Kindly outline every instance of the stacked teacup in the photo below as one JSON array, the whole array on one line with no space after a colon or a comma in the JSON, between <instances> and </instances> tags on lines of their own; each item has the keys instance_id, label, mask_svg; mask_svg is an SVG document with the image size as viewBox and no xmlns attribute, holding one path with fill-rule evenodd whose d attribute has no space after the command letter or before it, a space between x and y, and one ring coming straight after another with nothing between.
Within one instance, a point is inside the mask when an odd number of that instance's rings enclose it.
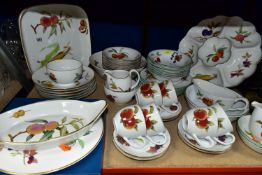
<instances>
[{"instance_id":1,"label":"stacked teacup","mask_svg":"<svg viewBox=\"0 0 262 175\"><path fill-rule=\"evenodd\" d=\"M212 148L219 144L223 146L228 146L232 145L235 141L235 136L231 133L233 129L232 125L227 115L223 109L220 105L216 104L216 105L210 107L202 108L194 108L186 112L179 123L182 125L182 130L178 130L180 135L186 135L187 139L196 141L195 142L199 145L201 150L205 150L210 149L214 152L218 150L212 150Z\"/></svg>"},{"instance_id":2,"label":"stacked teacup","mask_svg":"<svg viewBox=\"0 0 262 175\"><path fill-rule=\"evenodd\" d=\"M124 104L130 101L134 96L137 90L137 86L138 86L140 80L140 76L138 72L133 69L129 71L125 70L107 70L103 73L106 77L106 78L104 86L104 91L107 98L112 101L118 104ZM133 77L137 77L136 80L133 80Z\"/></svg>"},{"instance_id":3,"label":"stacked teacup","mask_svg":"<svg viewBox=\"0 0 262 175\"><path fill-rule=\"evenodd\" d=\"M178 100L175 88L171 80L165 80L159 83L154 82L150 82L142 84L136 93L136 99L137 103L141 106L143 106L147 105L151 103L155 103L158 107L161 116L164 121L166 121L174 119L178 116L182 109L182 107Z\"/></svg>"},{"instance_id":4,"label":"stacked teacup","mask_svg":"<svg viewBox=\"0 0 262 175\"><path fill-rule=\"evenodd\" d=\"M140 52L134 49L126 47L109 47L111 48L107 48L102 51L102 64L105 69L110 70L127 70L136 69L140 68L142 54Z\"/></svg>"},{"instance_id":5,"label":"stacked teacup","mask_svg":"<svg viewBox=\"0 0 262 175\"><path fill-rule=\"evenodd\" d=\"M153 158L158 157L164 153L167 149L170 143L170 136L168 131L164 125L156 105L154 104L150 104L141 108L137 105L128 106L124 108L117 112L113 119L114 129L113 140L117 148L123 153L129 157L140 159L149 159Z\"/></svg>"}]
</instances>

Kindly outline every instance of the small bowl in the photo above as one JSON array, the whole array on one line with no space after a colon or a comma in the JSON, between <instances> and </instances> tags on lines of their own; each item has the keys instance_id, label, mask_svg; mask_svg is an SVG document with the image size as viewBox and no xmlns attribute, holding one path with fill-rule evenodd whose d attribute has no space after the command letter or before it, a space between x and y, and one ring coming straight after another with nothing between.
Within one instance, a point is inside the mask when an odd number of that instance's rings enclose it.
<instances>
[{"instance_id":1,"label":"small bowl","mask_svg":"<svg viewBox=\"0 0 262 175\"><path fill-rule=\"evenodd\" d=\"M94 53L90 57L90 63L95 70L99 75L100 77L105 78L104 75L104 71L107 69L103 68L102 59L102 51ZM136 70L139 72L141 72L146 66L146 61L145 57L142 56L141 58L140 67Z\"/></svg>"},{"instance_id":2,"label":"small bowl","mask_svg":"<svg viewBox=\"0 0 262 175\"><path fill-rule=\"evenodd\" d=\"M115 103L120 105L125 104L131 101L135 94L137 90L137 88L132 89L131 91L123 92L115 91L111 90L107 87L106 86L105 84L104 87L104 92L107 98L111 101Z\"/></svg>"},{"instance_id":3,"label":"small bowl","mask_svg":"<svg viewBox=\"0 0 262 175\"><path fill-rule=\"evenodd\" d=\"M107 58L109 59L116 60L120 60L133 61L138 59L141 58L141 53L138 51L134 49L126 47L110 47L108 48L107 48L102 51L102 55Z\"/></svg>"},{"instance_id":4,"label":"small bowl","mask_svg":"<svg viewBox=\"0 0 262 175\"><path fill-rule=\"evenodd\" d=\"M63 59L61 60L56 60L48 63L46 67L48 75L49 75L50 79L57 83L62 84L69 84L73 83L81 78L83 69L82 67L82 63L79 61L71 59Z\"/></svg>"}]
</instances>

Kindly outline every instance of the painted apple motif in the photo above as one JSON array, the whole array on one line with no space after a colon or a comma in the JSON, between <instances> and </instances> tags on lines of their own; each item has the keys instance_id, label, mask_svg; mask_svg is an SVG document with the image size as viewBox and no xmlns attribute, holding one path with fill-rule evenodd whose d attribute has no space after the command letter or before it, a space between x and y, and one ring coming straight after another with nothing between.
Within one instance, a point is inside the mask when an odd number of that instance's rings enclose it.
<instances>
[{"instance_id":1,"label":"painted apple motif","mask_svg":"<svg viewBox=\"0 0 262 175\"><path fill-rule=\"evenodd\" d=\"M124 109L120 114L121 120L124 121L122 122L127 121L134 117L135 114L132 108L126 108L128 109Z\"/></svg>"},{"instance_id":2,"label":"painted apple motif","mask_svg":"<svg viewBox=\"0 0 262 175\"><path fill-rule=\"evenodd\" d=\"M140 90L143 96L146 97L153 97L154 93L154 91L150 88L152 88L150 83L145 83L147 84L143 84L140 88Z\"/></svg>"},{"instance_id":3,"label":"painted apple motif","mask_svg":"<svg viewBox=\"0 0 262 175\"><path fill-rule=\"evenodd\" d=\"M194 118L197 120L201 120L199 121L206 120L208 116L208 115L207 111L203 109L198 109L194 111Z\"/></svg>"},{"instance_id":4,"label":"painted apple motif","mask_svg":"<svg viewBox=\"0 0 262 175\"><path fill-rule=\"evenodd\" d=\"M206 119L204 120L195 120L195 123L198 128L203 129L207 129L209 127L208 122L208 120Z\"/></svg>"},{"instance_id":5,"label":"painted apple motif","mask_svg":"<svg viewBox=\"0 0 262 175\"><path fill-rule=\"evenodd\" d=\"M205 97L203 97L202 100L202 102L208 106L210 106L214 104L214 101L212 99Z\"/></svg>"},{"instance_id":6,"label":"painted apple motif","mask_svg":"<svg viewBox=\"0 0 262 175\"><path fill-rule=\"evenodd\" d=\"M129 119L124 121L123 122L124 127L128 129L132 129L137 127L136 121L137 120L133 117Z\"/></svg>"}]
</instances>

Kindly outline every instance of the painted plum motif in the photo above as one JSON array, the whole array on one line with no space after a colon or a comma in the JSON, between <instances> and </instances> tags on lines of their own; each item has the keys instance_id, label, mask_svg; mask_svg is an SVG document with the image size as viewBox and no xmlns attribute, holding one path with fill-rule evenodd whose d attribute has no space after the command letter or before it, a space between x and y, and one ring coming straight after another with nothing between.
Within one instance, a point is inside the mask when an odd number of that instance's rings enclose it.
<instances>
[{"instance_id":1,"label":"painted plum motif","mask_svg":"<svg viewBox=\"0 0 262 175\"><path fill-rule=\"evenodd\" d=\"M119 122L123 123L123 126L127 129L137 129L137 124L138 124L143 121L139 120L141 119L136 119L135 116L139 109L138 110L138 106L134 106L134 108L127 108L121 111L120 115L121 119L121 121Z\"/></svg>"},{"instance_id":2,"label":"painted plum motif","mask_svg":"<svg viewBox=\"0 0 262 175\"><path fill-rule=\"evenodd\" d=\"M244 74L244 68L249 68L252 64L252 63L250 59L252 56L252 54L251 54L247 52L246 51L245 55L242 56L243 60L244 59L242 63L243 64L240 64L238 65L238 69L233 71L232 70L230 74L231 78L236 77L243 76Z\"/></svg>"},{"instance_id":3,"label":"painted plum motif","mask_svg":"<svg viewBox=\"0 0 262 175\"><path fill-rule=\"evenodd\" d=\"M27 135L26 140L26 142L30 141L34 136L42 134L40 135L42 135L39 141L44 141L48 140L52 138L55 131L58 131L60 136L64 136L68 134L69 134L68 127L69 124L71 126L75 129L73 130L78 130L85 125L83 123L83 118L79 118L79 117L74 118L70 121L67 122L67 118L66 116L62 118L60 123L59 123L56 121L49 121L42 119L36 119L28 122L33 123L29 125L28 125L24 131L21 131L13 135L12 134L8 134L9 137L11 142L13 142L16 137L22 134L26 134Z\"/></svg>"}]
</instances>

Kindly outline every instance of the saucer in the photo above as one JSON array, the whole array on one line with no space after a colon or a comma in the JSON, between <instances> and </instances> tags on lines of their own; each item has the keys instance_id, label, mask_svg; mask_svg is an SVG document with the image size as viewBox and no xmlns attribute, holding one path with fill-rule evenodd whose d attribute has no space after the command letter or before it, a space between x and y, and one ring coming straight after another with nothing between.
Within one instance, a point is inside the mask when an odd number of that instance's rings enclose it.
<instances>
[{"instance_id":1,"label":"saucer","mask_svg":"<svg viewBox=\"0 0 262 175\"><path fill-rule=\"evenodd\" d=\"M232 146L232 145L225 146L220 144L216 144L216 145L210 148L205 148L198 145L196 141L191 138L190 137L184 130L182 126L182 120L181 118L178 124L178 134L183 142L190 147L196 150L204 153L215 154L221 154L226 152L230 150Z\"/></svg>"},{"instance_id":2,"label":"saucer","mask_svg":"<svg viewBox=\"0 0 262 175\"><path fill-rule=\"evenodd\" d=\"M150 142L146 138L147 142L146 145L142 148L141 149L137 149L132 147L120 136L116 133L116 131L113 132L113 142L118 150L123 154L128 157L133 159L140 160L150 160L155 159L163 155L167 150L170 144L171 140L170 134L169 133L167 129L166 132L167 142L163 145L156 145Z\"/></svg>"},{"instance_id":3,"label":"saucer","mask_svg":"<svg viewBox=\"0 0 262 175\"><path fill-rule=\"evenodd\" d=\"M40 69L33 73L32 78L33 82L38 85L49 89L64 89L80 87L90 82L94 77L94 72L91 68L84 66L83 67L83 71L82 78L74 83L70 84L60 84L56 83L52 80L50 78L46 73L46 68L44 67Z\"/></svg>"},{"instance_id":4,"label":"saucer","mask_svg":"<svg viewBox=\"0 0 262 175\"><path fill-rule=\"evenodd\" d=\"M185 93L185 97L189 107L191 108L206 107L208 106L206 105L199 99L198 98L196 95L197 94L194 85L191 85L186 89ZM229 118L231 122L237 120L237 118L242 117L240 116L245 115L249 112L249 108L247 108L242 114L237 111L231 111L233 112L227 111L225 111Z\"/></svg>"},{"instance_id":5,"label":"saucer","mask_svg":"<svg viewBox=\"0 0 262 175\"><path fill-rule=\"evenodd\" d=\"M259 142L253 139L252 134L249 130L249 123L251 115L245 115L247 116L243 116L238 120L237 125L237 131L240 137L245 144L252 149L257 152L262 153L262 142Z\"/></svg>"},{"instance_id":6,"label":"saucer","mask_svg":"<svg viewBox=\"0 0 262 175\"><path fill-rule=\"evenodd\" d=\"M58 147L50 149L43 150L31 151L31 155L27 152L23 151L19 151L7 149L6 148L0 149L0 157L1 155L0 164L0 171L5 173L12 174L45 174L61 170L68 167L73 165L81 160L91 153L96 147L99 143L103 135L104 128L103 127L103 122L101 118L90 130L92 130L86 134L75 141L71 144L71 150L65 151Z\"/></svg>"}]
</instances>

